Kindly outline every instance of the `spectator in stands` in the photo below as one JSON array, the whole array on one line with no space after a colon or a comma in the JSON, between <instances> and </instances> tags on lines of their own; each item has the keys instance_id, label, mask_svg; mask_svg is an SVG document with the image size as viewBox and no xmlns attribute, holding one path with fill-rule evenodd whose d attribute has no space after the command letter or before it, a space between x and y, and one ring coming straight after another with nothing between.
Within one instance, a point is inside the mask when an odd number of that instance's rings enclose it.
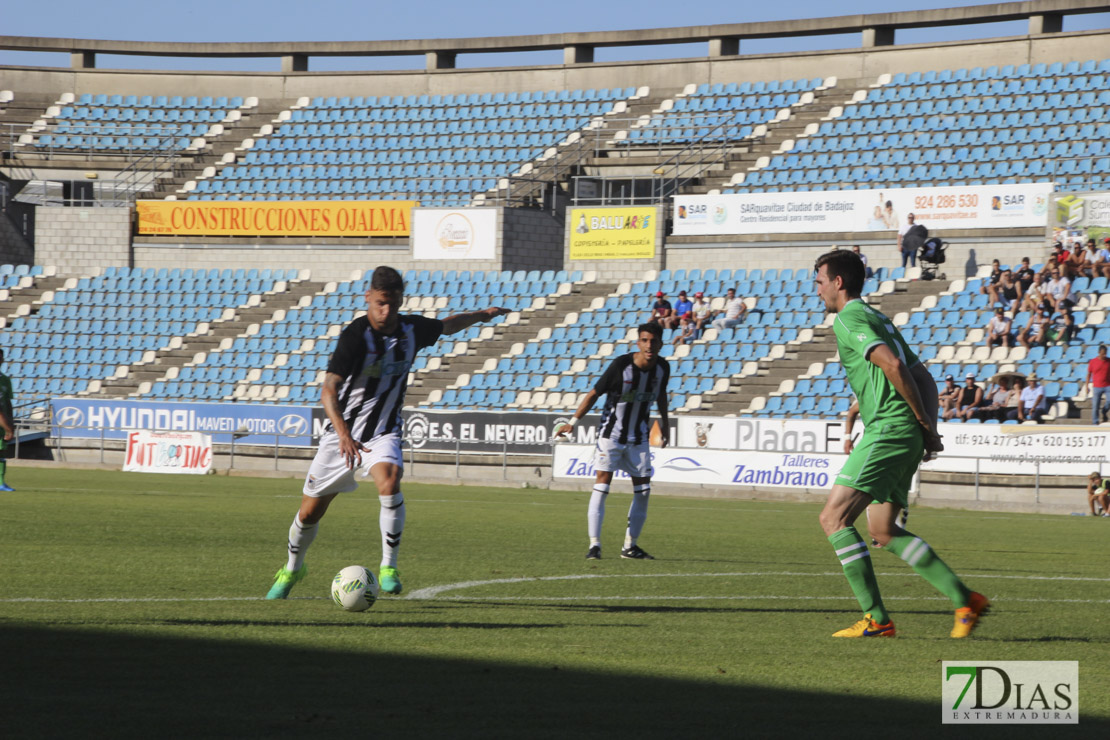
<instances>
[{"instance_id":1,"label":"spectator in stands","mask_svg":"<svg viewBox=\"0 0 1110 740\"><path fill-rule=\"evenodd\" d=\"M919 224L915 224L915 214L909 213L906 224L899 228L898 239L898 245L902 260L902 268L906 267L908 262L910 267L916 266L917 251L920 245L928 235L927 230Z\"/></svg>"},{"instance_id":2,"label":"spectator in stands","mask_svg":"<svg viewBox=\"0 0 1110 740\"><path fill-rule=\"evenodd\" d=\"M656 300L653 305L647 323L657 323L662 327L666 327L668 319L673 315L673 308L669 301L666 300L664 292L660 291L656 293Z\"/></svg>"},{"instance_id":3,"label":"spectator in stands","mask_svg":"<svg viewBox=\"0 0 1110 740\"><path fill-rule=\"evenodd\" d=\"M737 297L734 288L729 288L726 293L725 309L712 321L712 326L721 330L735 326L741 323L744 319L748 309L742 298Z\"/></svg>"},{"instance_id":4,"label":"spectator in stands","mask_svg":"<svg viewBox=\"0 0 1110 740\"><path fill-rule=\"evenodd\" d=\"M964 420L969 420L975 409L981 405L983 398L983 389L975 381L975 373L968 373L965 377L965 385L960 388L960 395L956 405L945 413L944 419L958 418Z\"/></svg>"},{"instance_id":5,"label":"spectator in stands","mask_svg":"<svg viewBox=\"0 0 1110 740\"><path fill-rule=\"evenodd\" d=\"M1084 271L1090 267L1086 256L1086 251L1080 242L1076 242L1067 259L1061 266L1062 274L1070 280L1088 274Z\"/></svg>"},{"instance_id":6,"label":"spectator in stands","mask_svg":"<svg viewBox=\"0 0 1110 740\"><path fill-rule=\"evenodd\" d=\"M1011 380L1009 376L1002 375L998 377L996 382L986 394L984 404L973 412L973 417L985 420L994 419L1003 420L1008 403L1011 397Z\"/></svg>"},{"instance_id":7,"label":"spectator in stands","mask_svg":"<svg viewBox=\"0 0 1110 740\"><path fill-rule=\"evenodd\" d=\"M1023 422L1031 419L1041 424L1043 415L1047 410L1047 400L1045 396L1044 389L1039 383L1039 378L1035 373L1031 373L1026 380L1026 387L1021 391L1020 402L1017 408L1008 412L1007 419Z\"/></svg>"},{"instance_id":8,"label":"spectator in stands","mask_svg":"<svg viewBox=\"0 0 1110 740\"><path fill-rule=\"evenodd\" d=\"M1045 280L1043 274L1037 273L1028 289L1024 291L1019 311L1023 311L1036 312L1045 307L1052 308L1046 299L1046 291Z\"/></svg>"},{"instance_id":9,"label":"spectator in stands","mask_svg":"<svg viewBox=\"0 0 1110 740\"><path fill-rule=\"evenodd\" d=\"M1086 382L1090 391L1092 416L1092 424L1106 423L1110 414L1110 361L1107 357L1107 345L1100 345L1097 350L1097 356L1088 362L1088 370ZM1105 400L1106 408L1102 407Z\"/></svg>"},{"instance_id":10,"label":"spectator in stands","mask_svg":"<svg viewBox=\"0 0 1110 740\"><path fill-rule=\"evenodd\" d=\"M678 328L681 318L686 315L692 313L693 304L687 297L686 291L682 289L679 293L674 306L674 310L672 315L670 324L664 328L669 328L673 329Z\"/></svg>"},{"instance_id":11,"label":"spectator in stands","mask_svg":"<svg viewBox=\"0 0 1110 740\"><path fill-rule=\"evenodd\" d=\"M1107 239L1103 246L1096 250L1095 256L1092 267L1092 277L1110 277L1110 247L1110 239Z\"/></svg>"},{"instance_id":12,"label":"spectator in stands","mask_svg":"<svg viewBox=\"0 0 1110 740\"><path fill-rule=\"evenodd\" d=\"M991 295L991 291L998 283L1001 277L1002 271L999 260L995 258L992 262L992 268L987 280L980 285L980 293L984 295ZM990 302L994 302L993 297Z\"/></svg>"},{"instance_id":13,"label":"spectator in stands","mask_svg":"<svg viewBox=\"0 0 1110 740\"><path fill-rule=\"evenodd\" d=\"M954 376L950 374L945 376L945 387L940 390L938 394L939 409L943 418L950 418L945 415L950 409L955 409L959 401L961 393L961 388L955 382Z\"/></svg>"},{"instance_id":14,"label":"spectator in stands","mask_svg":"<svg viewBox=\"0 0 1110 740\"><path fill-rule=\"evenodd\" d=\"M1019 284L1014 281L1011 270L1007 269L1001 272L997 283L988 287L988 293L989 301L993 304L1001 303L1004 309L1016 308L1020 303L1021 291Z\"/></svg>"},{"instance_id":15,"label":"spectator in stands","mask_svg":"<svg viewBox=\"0 0 1110 740\"><path fill-rule=\"evenodd\" d=\"M1091 515L1106 517L1110 516L1110 482L1106 481L1099 472L1095 471L1088 476L1087 494Z\"/></svg>"},{"instance_id":16,"label":"spectator in stands","mask_svg":"<svg viewBox=\"0 0 1110 740\"><path fill-rule=\"evenodd\" d=\"M1047 278L1050 274L1053 268L1058 268L1065 263L1070 256L1070 252L1065 247L1063 243L1058 241L1054 244L1052 253L1040 272Z\"/></svg>"},{"instance_id":17,"label":"spectator in stands","mask_svg":"<svg viewBox=\"0 0 1110 740\"><path fill-rule=\"evenodd\" d=\"M1051 272L1051 277L1046 285L1045 298L1056 312L1075 305L1077 298L1071 291L1071 280L1062 273L1061 268L1054 267Z\"/></svg>"},{"instance_id":18,"label":"spectator in stands","mask_svg":"<svg viewBox=\"0 0 1110 740\"><path fill-rule=\"evenodd\" d=\"M704 330L711 317L711 310L708 301L704 299L704 294L700 291L695 294L692 312L694 324L699 337Z\"/></svg>"},{"instance_id":19,"label":"spectator in stands","mask_svg":"<svg viewBox=\"0 0 1110 740\"><path fill-rule=\"evenodd\" d=\"M1095 266L1098 259L1099 250L1093 237L1087 241L1086 249L1083 253L1083 257L1084 263L1080 269L1080 274L1092 278L1096 277L1100 274Z\"/></svg>"},{"instance_id":20,"label":"spectator in stands","mask_svg":"<svg viewBox=\"0 0 1110 740\"><path fill-rule=\"evenodd\" d=\"M1034 280L1036 272L1030 267L1030 257L1023 257L1021 261L1021 265L1013 276L1020 288L1021 295L1024 296L1028 291Z\"/></svg>"},{"instance_id":21,"label":"spectator in stands","mask_svg":"<svg viewBox=\"0 0 1110 740\"><path fill-rule=\"evenodd\" d=\"M672 344L676 345L683 344L692 344L697 338L697 333L694 321L690 312L685 312L680 318L680 322L676 332L672 340Z\"/></svg>"},{"instance_id":22,"label":"spectator in stands","mask_svg":"<svg viewBox=\"0 0 1110 740\"><path fill-rule=\"evenodd\" d=\"M1047 338L1047 331L1052 323L1052 313L1051 308L1045 307L1032 313L1025 327L1019 335L1018 339L1027 350L1035 346L1044 346Z\"/></svg>"},{"instance_id":23,"label":"spectator in stands","mask_svg":"<svg viewBox=\"0 0 1110 740\"><path fill-rule=\"evenodd\" d=\"M1074 336L1076 330L1074 317L1070 308L1066 307L1064 309L1053 316L1052 321L1046 329L1045 334L1046 345L1049 342L1056 342L1065 344L1069 343Z\"/></svg>"},{"instance_id":24,"label":"spectator in stands","mask_svg":"<svg viewBox=\"0 0 1110 740\"><path fill-rule=\"evenodd\" d=\"M860 259L864 266L866 278L872 278L874 275L874 271L868 265L867 257L861 253L860 245L853 245L852 250Z\"/></svg>"},{"instance_id":25,"label":"spectator in stands","mask_svg":"<svg viewBox=\"0 0 1110 740\"><path fill-rule=\"evenodd\" d=\"M3 451L15 435L15 426L12 402L13 398L13 388L10 378L0 371L0 427L3 431L0 441L0 491L7 492L15 491L6 482L5 478L6 470L6 460L2 457ZM0 367L3 363L4 357L3 350L0 348Z\"/></svg>"},{"instance_id":26,"label":"spectator in stands","mask_svg":"<svg viewBox=\"0 0 1110 740\"><path fill-rule=\"evenodd\" d=\"M1001 307L997 307L986 328L986 342L988 347L1003 346L1008 348L1012 346L1013 342L1012 331L1012 319L1005 314L1005 310Z\"/></svg>"}]
</instances>

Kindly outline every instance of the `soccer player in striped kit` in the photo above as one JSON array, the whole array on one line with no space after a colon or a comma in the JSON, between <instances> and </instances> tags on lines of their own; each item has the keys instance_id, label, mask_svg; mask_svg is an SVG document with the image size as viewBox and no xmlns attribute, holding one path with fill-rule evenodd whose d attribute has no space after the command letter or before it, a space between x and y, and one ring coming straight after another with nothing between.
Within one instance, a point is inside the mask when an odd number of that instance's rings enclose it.
<instances>
[{"instance_id":1,"label":"soccer player in striped kit","mask_svg":"<svg viewBox=\"0 0 1110 740\"><path fill-rule=\"evenodd\" d=\"M380 498L380 524L383 554L379 578L382 592L400 594L402 586L396 564L405 518L405 506L400 484L403 473L401 410L403 406L409 371L417 352L436 343L441 335L455 333L510 312L497 306L440 320L398 313L404 298L404 281L392 267L380 266L374 271L366 297L369 311L344 328L330 359L322 389L322 405L329 421L306 477L301 506L289 531L287 564L278 571L266 599L285 599L292 587L306 575L305 553L316 535L320 520L337 494L357 490L355 473L361 466L374 481Z\"/></svg>"},{"instance_id":2,"label":"soccer player in striped kit","mask_svg":"<svg viewBox=\"0 0 1110 740\"><path fill-rule=\"evenodd\" d=\"M569 434L574 425L590 411L599 396L605 395L606 399L597 433L595 460L596 477L588 511L588 534L590 541L587 559L601 559L600 537L606 502L614 472L622 469L632 477L633 498L628 514L628 524L621 557L628 559L655 559L636 544L646 521L652 471L649 438L651 404L655 402L659 410L663 447L669 442L667 385L670 375L669 364L659 354L662 344L662 329L659 324L645 323L638 327L637 352L623 355L615 359L580 404L570 422L556 429L556 437Z\"/></svg>"},{"instance_id":3,"label":"soccer player in striped kit","mask_svg":"<svg viewBox=\"0 0 1110 740\"><path fill-rule=\"evenodd\" d=\"M834 637L895 637L895 626L883 602L867 545L853 524L866 509L870 534L881 548L901 558L956 606L952 638L967 638L991 604L984 595L970 590L924 540L904 529L898 513L908 508L908 493L919 464L944 449L936 430L938 398L935 382L889 319L860 299L866 272L858 255L844 249L823 254L815 264L817 292L829 312L836 314L834 328L839 354L865 426L862 438L853 446L818 519L839 560L864 615L854 626L835 632Z\"/></svg>"}]
</instances>

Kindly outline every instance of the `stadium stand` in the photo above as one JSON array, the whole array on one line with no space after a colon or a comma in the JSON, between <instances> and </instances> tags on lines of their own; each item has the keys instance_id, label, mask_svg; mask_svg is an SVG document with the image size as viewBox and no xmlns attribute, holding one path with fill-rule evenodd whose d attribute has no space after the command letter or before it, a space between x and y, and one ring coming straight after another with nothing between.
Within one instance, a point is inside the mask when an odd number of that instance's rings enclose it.
<instances>
[{"instance_id":1,"label":"stadium stand","mask_svg":"<svg viewBox=\"0 0 1110 740\"><path fill-rule=\"evenodd\" d=\"M765 166L752 169L740 183L722 192L772 192L887 187L968 185L1054 180L1062 190L1105 186L1110 175L1110 152L1104 149L1110 130L1105 118L1110 107L1110 60L946 70L937 72L885 75L862 97L791 143L789 151L771 156Z\"/></svg>"}]
</instances>

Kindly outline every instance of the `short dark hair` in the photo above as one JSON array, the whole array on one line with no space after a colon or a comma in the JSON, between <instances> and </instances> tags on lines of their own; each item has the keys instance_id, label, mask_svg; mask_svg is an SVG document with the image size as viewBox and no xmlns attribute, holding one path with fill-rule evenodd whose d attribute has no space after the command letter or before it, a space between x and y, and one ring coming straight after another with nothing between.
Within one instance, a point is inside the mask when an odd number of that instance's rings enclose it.
<instances>
[{"instance_id":1,"label":"short dark hair","mask_svg":"<svg viewBox=\"0 0 1110 740\"><path fill-rule=\"evenodd\" d=\"M386 266L378 266L373 273L371 279L370 289L389 293L398 292L404 292L404 281L401 275L396 269Z\"/></svg>"},{"instance_id":2,"label":"short dark hair","mask_svg":"<svg viewBox=\"0 0 1110 740\"><path fill-rule=\"evenodd\" d=\"M840 277L843 282L844 288L850 296L857 297L861 294L866 278L865 268L859 256L853 252L840 250L835 250L821 255L816 261L814 267L816 273L824 264L830 278Z\"/></svg>"},{"instance_id":3,"label":"short dark hair","mask_svg":"<svg viewBox=\"0 0 1110 740\"><path fill-rule=\"evenodd\" d=\"M646 332L650 333L657 339L662 340L663 336L663 328L657 323L649 322L647 323L643 323L638 326L637 332L637 336L641 333Z\"/></svg>"}]
</instances>

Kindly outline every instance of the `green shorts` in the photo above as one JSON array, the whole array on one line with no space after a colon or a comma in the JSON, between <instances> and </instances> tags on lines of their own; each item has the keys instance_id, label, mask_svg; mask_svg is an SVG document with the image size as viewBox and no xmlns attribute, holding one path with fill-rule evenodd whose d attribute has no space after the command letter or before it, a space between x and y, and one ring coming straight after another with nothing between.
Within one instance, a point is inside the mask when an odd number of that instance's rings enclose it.
<instances>
[{"instance_id":1,"label":"green shorts","mask_svg":"<svg viewBox=\"0 0 1110 740\"><path fill-rule=\"evenodd\" d=\"M855 446L833 484L847 486L871 496L876 503L894 503L908 510L908 493L924 452L924 443L920 427L915 423L876 423L866 428L860 442Z\"/></svg>"}]
</instances>

